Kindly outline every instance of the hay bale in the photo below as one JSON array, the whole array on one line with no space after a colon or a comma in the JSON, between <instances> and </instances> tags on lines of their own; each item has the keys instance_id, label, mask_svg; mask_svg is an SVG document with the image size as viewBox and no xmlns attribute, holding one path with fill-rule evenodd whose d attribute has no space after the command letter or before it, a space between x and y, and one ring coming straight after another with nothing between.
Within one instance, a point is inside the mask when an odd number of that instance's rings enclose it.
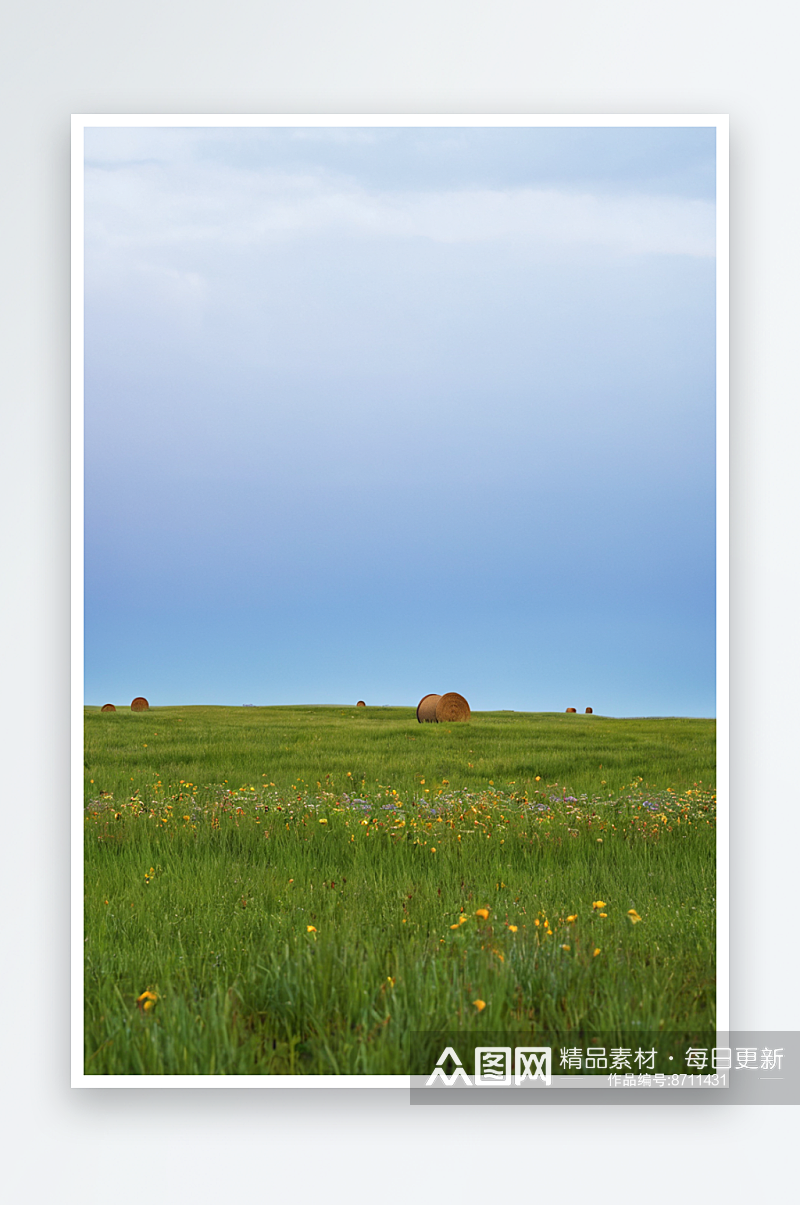
<instances>
[{"instance_id":1,"label":"hay bale","mask_svg":"<svg viewBox=\"0 0 800 1205\"><path fill-rule=\"evenodd\" d=\"M590 706L585 709L585 714L593 714L593 710Z\"/></svg>"},{"instance_id":2,"label":"hay bale","mask_svg":"<svg viewBox=\"0 0 800 1205\"><path fill-rule=\"evenodd\" d=\"M364 701L359 700L356 705L357 707L362 708L366 707L366 705Z\"/></svg>"},{"instance_id":3,"label":"hay bale","mask_svg":"<svg viewBox=\"0 0 800 1205\"><path fill-rule=\"evenodd\" d=\"M101 712L116 712L116 708L114 704L110 703L104 704L101 709Z\"/></svg>"},{"instance_id":4,"label":"hay bale","mask_svg":"<svg viewBox=\"0 0 800 1205\"><path fill-rule=\"evenodd\" d=\"M435 713L437 722L467 722L470 718L470 708L466 698L454 692L449 692L442 696L437 703Z\"/></svg>"},{"instance_id":5,"label":"hay bale","mask_svg":"<svg viewBox=\"0 0 800 1205\"><path fill-rule=\"evenodd\" d=\"M418 705L416 714L419 722L437 722L436 707L442 696L437 694L428 694L422 698Z\"/></svg>"},{"instance_id":6,"label":"hay bale","mask_svg":"<svg viewBox=\"0 0 800 1205\"><path fill-rule=\"evenodd\" d=\"M573 707L569 707L566 709L566 713L570 714L576 714L576 709Z\"/></svg>"},{"instance_id":7,"label":"hay bale","mask_svg":"<svg viewBox=\"0 0 800 1205\"><path fill-rule=\"evenodd\" d=\"M145 711L149 709L149 704L146 698L142 697L137 697L132 700L131 707L131 711Z\"/></svg>"}]
</instances>

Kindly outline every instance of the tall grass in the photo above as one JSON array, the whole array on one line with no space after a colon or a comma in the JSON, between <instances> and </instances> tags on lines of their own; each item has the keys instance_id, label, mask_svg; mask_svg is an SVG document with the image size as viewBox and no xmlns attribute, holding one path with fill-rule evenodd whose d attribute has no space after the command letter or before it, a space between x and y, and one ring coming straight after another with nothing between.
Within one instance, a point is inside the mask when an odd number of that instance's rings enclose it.
<instances>
[{"instance_id":1,"label":"tall grass","mask_svg":"<svg viewBox=\"0 0 800 1205\"><path fill-rule=\"evenodd\" d=\"M609 721L588 717L478 717L473 724L420 728L410 713L332 714L330 709L272 709L256 715L223 709L166 709L137 715L87 715L86 896L86 1070L98 1074L373 1074L418 1071L419 1034L541 1034L573 1044L581 1034L710 1033L714 1026L715 865L712 728L703 721Z\"/></svg>"}]
</instances>

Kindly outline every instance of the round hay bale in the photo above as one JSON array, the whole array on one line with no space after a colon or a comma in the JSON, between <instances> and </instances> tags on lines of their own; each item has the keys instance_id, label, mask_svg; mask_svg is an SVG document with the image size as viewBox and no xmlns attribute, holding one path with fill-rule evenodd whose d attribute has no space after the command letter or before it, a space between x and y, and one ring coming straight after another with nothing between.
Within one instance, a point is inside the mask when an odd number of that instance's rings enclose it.
<instances>
[{"instance_id":1,"label":"round hay bale","mask_svg":"<svg viewBox=\"0 0 800 1205\"><path fill-rule=\"evenodd\" d=\"M357 707L362 708L366 707L366 705L364 701L359 700L356 705Z\"/></svg>"},{"instance_id":2,"label":"round hay bale","mask_svg":"<svg viewBox=\"0 0 800 1205\"><path fill-rule=\"evenodd\" d=\"M142 697L137 697L132 700L131 707L131 711L144 711L149 709L149 704L146 698Z\"/></svg>"},{"instance_id":3,"label":"round hay bale","mask_svg":"<svg viewBox=\"0 0 800 1205\"><path fill-rule=\"evenodd\" d=\"M585 714L593 714L593 710L592 707L587 707L585 710Z\"/></svg>"},{"instance_id":4,"label":"round hay bale","mask_svg":"<svg viewBox=\"0 0 800 1205\"><path fill-rule=\"evenodd\" d=\"M576 714L576 709L573 707L569 707L566 709L566 713Z\"/></svg>"},{"instance_id":5,"label":"round hay bale","mask_svg":"<svg viewBox=\"0 0 800 1205\"><path fill-rule=\"evenodd\" d=\"M419 722L437 722L436 707L442 696L437 694L428 694L422 698L418 705L416 714Z\"/></svg>"},{"instance_id":6,"label":"round hay bale","mask_svg":"<svg viewBox=\"0 0 800 1205\"><path fill-rule=\"evenodd\" d=\"M101 709L101 712L116 712L116 708L114 704L110 703L104 704Z\"/></svg>"},{"instance_id":7,"label":"round hay bale","mask_svg":"<svg viewBox=\"0 0 800 1205\"><path fill-rule=\"evenodd\" d=\"M458 693L450 692L443 695L437 703L435 713L437 722L465 722L470 720L470 708L466 699Z\"/></svg>"}]
</instances>

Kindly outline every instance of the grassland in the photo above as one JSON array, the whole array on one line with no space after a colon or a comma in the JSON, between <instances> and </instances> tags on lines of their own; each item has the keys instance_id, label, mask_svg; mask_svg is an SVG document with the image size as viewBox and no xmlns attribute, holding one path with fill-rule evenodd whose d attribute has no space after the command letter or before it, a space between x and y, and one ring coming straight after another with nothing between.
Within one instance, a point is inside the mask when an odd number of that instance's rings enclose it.
<instances>
[{"instance_id":1,"label":"grassland","mask_svg":"<svg viewBox=\"0 0 800 1205\"><path fill-rule=\"evenodd\" d=\"M714 724L701 719L618 720L579 715L475 714L468 725L417 725L412 709L298 708L162 708L143 713L86 711L85 886L85 1070L97 1074L393 1074L417 1070L427 1034L433 1051L443 1036L509 1034L576 1045L584 1038L623 1042L633 1033L701 1037L714 1031L715 869Z\"/></svg>"}]
</instances>

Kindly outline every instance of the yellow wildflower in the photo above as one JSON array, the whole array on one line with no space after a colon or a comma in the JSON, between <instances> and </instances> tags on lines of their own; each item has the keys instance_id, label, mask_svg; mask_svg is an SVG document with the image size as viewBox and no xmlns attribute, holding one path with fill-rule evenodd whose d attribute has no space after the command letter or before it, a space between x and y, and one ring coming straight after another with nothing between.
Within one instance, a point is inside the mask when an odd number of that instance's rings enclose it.
<instances>
[{"instance_id":1,"label":"yellow wildflower","mask_svg":"<svg viewBox=\"0 0 800 1205\"><path fill-rule=\"evenodd\" d=\"M593 957L595 957L601 952L600 948L595 948L593 955Z\"/></svg>"},{"instance_id":2,"label":"yellow wildflower","mask_svg":"<svg viewBox=\"0 0 800 1205\"><path fill-rule=\"evenodd\" d=\"M577 920L577 914L573 914L568 916L567 916L566 920L568 923L572 923Z\"/></svg>"},{"instance_id":3,"label":"yellow wildflower","mask_svg":"<svg viewBox=\"0 0 800 1205\"><path fill-rule=\"evenodd\" d=\"M153 1009L158 998L156 993L146 990L138 997L136 1003L140 1010L147 1013Z\"/></svg>"},{"instance_id":4,"label":"yellow wildflower","mask_svg":"<svg viewBox=\"0 0 800 1205\"><path fill-rule=\"evenodd\" d=\"M310 925L307 925L307 932L312 933L316 933L317 931L315 927Z\"/></svg>"},{"instance_id":5,"label":"yellow wildflower","mask_svg":"<svg viewBox=\"0 0 800 1205\"><path fill-rule=\"evenodd\" d=\"M629 918L633 924L638 923L642 919L638 913L635 909L630 909L627 914Z\"/></svg>"},{"instance_id":6,"label":"yellow wildflower","mask_svg":"<svg viewBox=\"0 0 800 1205\"><path fill-rule=\"evenodd\" d=\"M480 999L477 999L472 1002L473 1004L479 1012L483 1010L486 1006L486 1002Z\"/></svg>"},{"instance_id":7,"label":"yellow wildflower","mask_svg":"<svg viewBox=\"0 0 800 1205\"><path fill-rule=\"evenodd\" d=\"M605 902L601 900L593 901L592 908L597 909L603 908L606 906Z\"/></svg>"},{"instance_id":8,"label":"yellow wildflower","mask_svg":"<svg viewBox=\"0 0 800 1205\"><path fill-rule=\"evenodd\" d=\"M516 933L518 931L518 927L515 925L508 925L508 928L512 933Z\"/></svg>"},{"instance_id":9,"label":"yellow wildflower","mask_svg":"<svg viewBox=\"0 0 800 1205\"><path fill-rule=\"evenodd\" d=\"M488 919L489 914L489 910L485 908L481 908L476 911L475 915L485 920Z\"/></svg>"}]
</instances>

